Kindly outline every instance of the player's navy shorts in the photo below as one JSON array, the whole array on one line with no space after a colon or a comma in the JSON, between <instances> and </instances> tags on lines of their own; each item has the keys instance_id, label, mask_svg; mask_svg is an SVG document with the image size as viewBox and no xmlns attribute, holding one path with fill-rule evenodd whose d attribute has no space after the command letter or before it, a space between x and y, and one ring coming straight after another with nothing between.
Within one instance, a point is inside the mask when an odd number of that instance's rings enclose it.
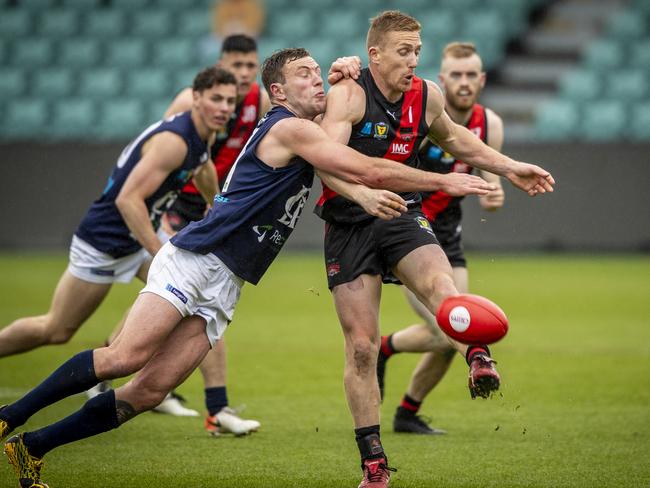
<instances>
[{"instance_id":1,"label":"player's navy shorts","mask_svg":"<svg viewBox=\"0 0 650 488\"><path fill-rule=\"evenodd\" d=\"M437 226L434 221L432 225L435 234L440 244L452 267L461 267L466 268L467 264L462 243L462 232L461 225L459 224L451 228L447 226L443 227Z\"/></svg>"},{"instance_id":2,"label":"player's navy shorts","mask_svg":"<svg viewBox=\"0 0 650 488\"><path fill-rule=\"evenodd\" d=\"M397 218L387 221L376 218L360 224L327 224L324 244L326 269L329 288L352 281L362 274L381 275L385 282L396 283L391 271L403 257L418 248L430 244L439 245L429 222L418 208L409 210Z\"/></svg>"},{"instance_id":3,"label":"player's navy shorts","mask_svg":"<svg viewBox=\"0 0 650 488\"><path fill-rule=\"evenodd\" d=\"M178 232L187 226L191 222L201 220L204 216L206 208L206 202L200 194L186 193L181 192L171 207L167 211L167 220L174 231Z\"/></svg>"}]
</instances>

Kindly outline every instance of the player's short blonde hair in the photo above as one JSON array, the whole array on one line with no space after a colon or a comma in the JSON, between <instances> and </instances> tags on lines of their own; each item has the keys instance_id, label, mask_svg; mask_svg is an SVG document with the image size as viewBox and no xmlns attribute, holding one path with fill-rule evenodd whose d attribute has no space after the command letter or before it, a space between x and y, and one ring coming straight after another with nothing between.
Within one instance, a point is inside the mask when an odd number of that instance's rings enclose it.
<instances>
[{"instance_id":1,"label":"player's short blonde hair","mask_svg":"<svg viewBox=\"0 0 650 488\"><path fill-rule=\"evenodd\" d=\"M466 58L478 53L474 44L470 42L452 42L447 44L443 50L442 59L447 57L460 58Z\"/></svg>"},{"instance_id":2,"label":"player's short blonde hair","mask_svg":"<svg viewBox=\"0 0 650 488\"><path fill-rule=\"evenodd\" d=\"M417 32L421 31L421 24L415 18L396 10L385 11L370 20L371 24L367 36L367 48L380 45L388 32Z\"/></svg>"}]
</instances>

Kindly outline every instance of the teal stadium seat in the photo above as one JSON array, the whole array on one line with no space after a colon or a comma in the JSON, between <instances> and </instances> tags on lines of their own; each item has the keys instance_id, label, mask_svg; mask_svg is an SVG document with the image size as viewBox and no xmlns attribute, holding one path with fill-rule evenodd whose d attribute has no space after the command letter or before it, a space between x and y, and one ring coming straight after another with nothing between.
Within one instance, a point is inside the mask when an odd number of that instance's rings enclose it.
<instances>
[{"instance_id":1,"label":"teal stadium seat","mask_svg":"<svg viewBox=\"0 0 650 488\"><path fill-rule=\"evenodd\" d=\"M73 71L63 67L51 67L51 68L35 70L32 75L31 92L34 96L47 100L55 100L71 96L76 88L76 82Z\"/></svg>"},{"instance_id":2,"label":"teal stadium seat","mask_svg":"<svg viewBox=\"0 0 650 488\"><path fill-rule=\"evenodd\" d=\"M54 59L54 51L52 41L47 39L27 37L14 43L12 56L14 65L30 66L36 68L50 65Z\"/></svg>"},{"instance_id":3,"label":"teal stadium seat","mask_svg":"<svg viewBox=\"0 0 650 488\"><path fill-rule=\"evenodd\" d=\"M630 48L629 66L641 68L645 68L648 74L650 74L650 38L635 42Z\"/></svg>"},{"instance_id":4,"label":"teal stadium seat","mask_svg":"<svg viewBox=\"0 0 650 488\"><path fill-rule=\"evenodd\" d=\"M646 19L644 15L639 15L639 13L632 10L624 10L611 17L608 23L608 31L610 36L615 39L622 40L638 39L648 34L648 30L646 26Z\"/></svg>"},{"instance_id":5,"label":"teal stadium seat","mask_svg":"<svg viewBox=\"0 0 650 488\"><path fill-rule=\"evenodd\" d=\"M46 101L37 98L31 98L19 98L8 101L4 115L1 122L2 126L0 131L5 138L27 138L42 137L42 132L49 120Z\"/></svg>"},{"instance_id":6,"label":"teal stadium seat","mask_svg":"<svg viewBox=\"0 0 650 488\"><path fill-rule=\"evenodd\" d=\"M111 0L111 7L122 10L126 12L131 11L137 9L142 9L146 13L146 9L150 6L156 6L150 3L150 0Z\"/></svg>"},{"instance_id":7,"label":"teal stadium seat","mask_svg":"<svg viewBox=\"0 0 650 488\"><path fill-rule=\"evenodd\" d=\"M189 67L182 69L178 70L174 70L171 82L171 92L173 97L185 88L192 86L194 78L201 68L195 67ZM172 101L170 100L172 99L168 100L168 104ZM164 111L160 113L161 117Z\"/></svg>"},{"instance_id":8,"label":"teal stadium seat","mask_svg":"<svg viewBox=\"0 0 650 488\"><path fill-rule=\"evenodd\" d=\"M292 10L280 12L272 18L270 24L267 24L271 35L287 39L291 41L288 45L293 45L303 42L314 34L316 27L313 14L309 11L305 10L298 11Z\"/></svg>"},{"instance_id":9,"label":"teal stadium seat","mask_svg":"<svg viewBox=\"0 0 650 488\"><path fill-rule=\"evenodd\" d=\"M27 92L27 77L25 71L21 68L15 67L2 67L2 74L0 77L0 100L4 100L8 101L21 96Z\"/></svg>"},{"instance_id":10,"label":"teal stadium seat","mask_svg":"<svg viewBox=\"0 0 650 488\"><path fill-rule=\"evenodd\" d=\"M85 98L94 99L103 99L114 97L121 94L123 84L122 75L119 69L103 67L81 71L79 85L79 95Z\"/></svg>"},{"instance_id":11,"label":"teal stadium seat","mask_svg":"<svg viewBox=\"0 0 650 488\"><path fill-rule=\"evenodd\" d=\"M626 124L626 113L623 103L616 101L599 101L591 103L584 107L582 120L580 125L581 129L581 135L586 139L590 141L614 141L620 138L623 134Z\"/></svg>"},{"instance_id":12,"label":"teal stadium seat","mask_svg":"<svg viewBox=\"0 0 650 488\"><path fill-rule=\"evenodd\" d=\"M92 10L101 7L103 0L61 0L63 7L76 9L79 10Z\"/></svg>"},{"instance_id":13,"label":"teal stadium seat","mask_svg":"<svg viewBox=\"0 0 650 488\"><path fill-rule=\"evenodd\" d=\"M650 101L646 101L634 105L632 109L632 114L630 124L628 131L632 139L643 141L650 141Z\"/></svg>"},{"instance_id":14,"label":"teal stadium seat","mask_svg":"<svg viewBox=\"0 0 650 488\"><path fill-rule=\"evenodd\" d=\"M42 11L39 17L37 28L37 32L39 36L52 37L58 39L77 35L79 30L79 16L77 11L69 9L65 10L61 9L52 9Z\"/></svg>"},{"instance_id":15,"label":"teal stadium seat","mask_svg":"<svg viewBox=\"0 0 650 488\"><path fill-rule=\"evenodd\" d=\"M425 50L433 49L440 50L449 39L456 37L459 29L456 16L452 10L436 9L422 13L418 18L422 25L422 38L431 40L434 44L434 46L427 45L423 46Z\"/></svg>"},{"instance_id":16,"label":"teal stadium seat","mask_svg":"<svg viewBox=\"0 0 650 488\"><path fill-rule=\"evenodd\" d=\"M535 126L535 133L538 138L544 140L565 140L572 139L575 135L578 122L578 111L577 106L574 102L557 100L543 104L536 109Z\"/></svg>"},{"instance_id":17,"label":"teal stadium seat","mask_svg":"<svg viewBox=\"0 0 650 488\"><path fill-rule=\"evenodd\" d=\"M198 38L209 33L211 29L210 18L205 8L201 9L194 9L182 11L177 14L177 35L183 37L194 38Z\"/></svg>"},{"instance_id":18,"label":"teal stadium seat","mask_svg":"<svg viewBox=\"0 0 650 488\"><path fill-rule=\"evenodd\" d=\"M62 41L60 44L57 62L65 66L78 68L91 67L96 65L102 61L99 41L95 39L83 38L75 38Z\"/></svg>"},{"instance_id":19,"label":"teal stadium seat","mask_svg":"<svg viewBox=\"0 0 650 488\"><path fill-rule=\"evenodd\" d=\"M438 0L436 8L442 8L456 10L457 12L461 12L465 15L470 12L481 6L481 0Z\"/></svg>"},{"instance_id":20,"label":"teal stadium seat","mask_svg":"<svg viewBox=\"0 0 650 488\"><path fill-rule=\"evenodd\" d=\"M636 101L643 100L648 93L648 79L644 70L638 69L630 69L628 70L620 70L610 74L606 86L606 90L605 97L616 99L623 101Z\"/></svg>"},{"instance_id":21,"label":"teal stadium seat","mask_svg":"<svg viewBox=\"0 0 650 488\"><path fill-rule=\"evenodd\" d=\"M170 79L167 70L158 68L144 68L146 69L135 70L128 73L125 95L131 97L139 97L145 100L151 100L157 98L167 98L169 101L173 95L170 88Z\"/></svg>"},{"instance_id":22,"label":"teal stadium seat","mask_svg":"<svg viewBox=\"0 0 650 488\"><path fill-rule=\"evenodd\" d=\"M84 32L85 36L90 37L110 38L117 41L126 31L126 15L124 11L118 10L109 10L101 9L87 12L84 21Z\"/></svg>"},{"instance_id":23,"label":"teal stadium seat","mask_svg":"<svg viewBox=\"0 0 650 488\"><path fill-rule=\"evenodd\" d=\"M111 41L106 44L106 61L107 65L122 68L140 68L151 63L148 49L150 44L140 38L120 38L114 41Z\"/></svg>"},{"instance_id":24,"label":"teal stadium seat","mask_svg":"<svg viewBox=\"0 0 650 488\"><path fill-rule=\"evenodd\" d=\"M305 44L305 48L309 51L313 58L318 62L321 67L322 75L325 79L329 67L334 60L339 57L346 54L341 52L338 42L332 40L327 38L315 38L309 40L309 42Z\"/></svg>"},{"instance_id":25,"label":"teal stadium seat","mask_svg":"<svg viewBox=\"0 0 650 488\"><path fill-rule=\"evenodd\" d=\"M20 0L19 3L20 8L24 8L31 11L37 12L41 11L45 9L49 9L53 8L57 6L58 0Z\"/></svg>"},{"instance_id":26,"label":"teal stadium seat","mask_svg":"<svg viewBox=\"0 0 650 488\"><path fill-rule=\"evenodd\" d=\"M151 9L147 10L137 10L131 11L131 24L130 33L134 36L140 36L156 40L165 38L172 34L174 25L171 12L167 10L156 10Z\"/></svg>"},{"instance_id":27,"label":"teal stadium seat","mask_svg":"<svg viewBox=\"0 0 650 488\"><path fill-rule=\"evenodd\" d=\"M167 38L156 42L153 46L153 53L152 57L154 66L174 68L179 68L196 65L198 60L198 50L195 43L189 39L179 38Z\"/></svg>"},{"instance_id":28,"label":"teal stadium seat","mask_svg":"<svg viewBox=\"0 0 650 488\"><path fill-rule=\"evenodd\" d=\"M596 70L605 71L614 69L620 66L624 59L624 51L619 43L615 41L603 39L589 44L584 54L585 64L588 68Z\"/></svg>"},{"instance_id":29,"label":"teal stadium seat","mask_svg":"<svg viewBox=\"0 0 650 488\"><path fill-rule=\"evenodd\" d=\"M0 15L0 34L7 39L15 39L19 37L26 36L32 33L33 25L33 18L31 13L27 10L5 9L4 8Z\"/></svg>"},{"instance_id":30,"label":"teal stadium seat","mask_svg":"<svg viewBox=\"0 0 650 488\"><path fill-rule=\"evenodd\" d=\"M602 76L598 73L587 70L578 70L567 74L560 80L560 93L563 98L570 100L579 101L594 100L601 94L601 80Z\"/></svg>"},{"instance_id":31,"label":"teal stadium seat","mask_svg":"<svg viewBox=\"0 0 650 488\"><path fill-rule=\"evenodd\" d=\"M149 125L163 119L164 114L170 104L170 100L165 98L156 99L149 102L146 111L143 129Z\"/></svg>"},{"instance_id":32,"label":"teal stadium seat","mask_svg":"<svg viewBox=\"0 0 650 488\"><path fill-rule=\"evenodd\" d=\"M4 66L4 65L8 64L10 48L9 50L9 42L4 40L5 39L0 39L0 66Z\"/></svg>"},{"instance_id":33,"label":"teal stadium seat","mask_svg":"<svg viewBox=\"0 0 650 488\"><path fill-rule=\"evenodd\" d=\"M141 131L145 128L144 119L144 109L141 100L130 98L116 98L101 104L99 109L98 118L98 123L94 131L97 137L101 139L132 139Z\"/></svg>"},{"instance_id":34,"label":"teal stadium seat","mask_svg":"<svg viewBox=\"0 0 650 488\"><path fill-rule=\"evenodd\" d=\"M263 38L258 41L258 46L260 62L261 62L270 55L277 50L285 48L293 45L291 40L282 36L278 35L278 36Z\"/></svg>"},{"instance_id":35,"label":"teal stadium seat","mask_svg":"<svg viewBox=\"0 0 650 488\"><path fill-rule=\"evenodd\" d=\"M462 37L472 39L491 39L504 40L508 38L508 33L502 17L499 11L495 9L482 8L472 11L471 15L463 15Z\"/></svg>"},{"instance_id":36,"label":"teal stadium seat","mask_svg":"<svg viewBox=\"0 0 650 488\"><path fill-rule=\"evenodd\" d=\"M350 11L338 11L334 10L321 17L318 28L321 37L327 37L338 40L354 38L364 35L368 27L364 25L362 17Z\"/></svg>"},{"instance_id":37,"label":"teal stadium seat","mask_svg":"<svg viewBox=\"0 0 650 488\"><path fill-rule=\"evenodd\" d=\"M58 100L54 105L53 112L52 123L48 125L48 129L52 136L66 138L74 138L87 137L91 135L96 121L95 107L93 101L86 99L72 98Z\"/></svg>"},{"instance_id":38,"label":"teal stadium seat","mask_svg":"<svg viewBox=\"0 0 650 488\"><path fill-rule=\"evenodd\" d=\"M523 32L527 26L527 21L526 16L529 6L525 0L491 0L490 3L491 7L497 10L502 18L506 27L509 36L515 36Z\"/></svg>"}]
</instances>

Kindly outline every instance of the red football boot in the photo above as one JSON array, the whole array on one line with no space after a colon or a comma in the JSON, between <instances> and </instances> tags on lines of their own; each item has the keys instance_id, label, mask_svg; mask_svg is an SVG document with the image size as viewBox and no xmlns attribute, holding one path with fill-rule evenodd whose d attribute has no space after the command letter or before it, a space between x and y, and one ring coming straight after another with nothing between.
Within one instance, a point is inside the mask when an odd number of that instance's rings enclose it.
<instances>
[{"instance_id":1,"label":"red football boot","mask_svg":"<svg viewBox=\"0 0 650 488\"><path fill-rule=\"evenodd\" d=\"M358 488L383 488L388 487L390 479L390 472L396 470L387 466L387 462L385 458L380 458L376 459L367 459L363 461L362 466L364 476Z\"/></svg>"},{"instance_id":2,"label":"red football boot","mask_svg":"<svg viewBox=\"0 0 650 488\"><path fill-rule=\"evenodd\" d=\"M470 364L468 385L472 399L478 396L485 398L489 398L491 394L499 389L500 383L500 377L495 367L496 361L484 354L475 354Z\"/></svg>"}]
</instances>

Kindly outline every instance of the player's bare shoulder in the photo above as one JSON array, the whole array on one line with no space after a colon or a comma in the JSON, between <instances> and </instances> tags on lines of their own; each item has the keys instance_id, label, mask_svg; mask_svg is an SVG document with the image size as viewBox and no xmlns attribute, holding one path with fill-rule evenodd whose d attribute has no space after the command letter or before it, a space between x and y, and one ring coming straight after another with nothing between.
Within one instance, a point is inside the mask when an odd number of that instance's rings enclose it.
<instances>
[{"instance_id":1,"label":"player's bare shoulder","mask_svg":"<svg viewBox=\"0 0 650 488\"><path fill-rule=\"evenodd\" d=\"M303 150L300 149L309 145L316 144L326 136L320 127L313 121L296 117L287 117L275 123L260 142L257 148L257 156L268 165L275 168L286 166Z\"/></svg>"},{"instance_id":2,"label":"player's bare shoulder","mask_svg":"<svg viewBox=\"0 0 650 488\"><path fill-rule=\"evenodd\" d=\"M486 115L487 133L487 144L498 151L501 151L504 138L504 127L502 118L492 110L486 107L485 111Z\"/></svg>"}]
</instances>

